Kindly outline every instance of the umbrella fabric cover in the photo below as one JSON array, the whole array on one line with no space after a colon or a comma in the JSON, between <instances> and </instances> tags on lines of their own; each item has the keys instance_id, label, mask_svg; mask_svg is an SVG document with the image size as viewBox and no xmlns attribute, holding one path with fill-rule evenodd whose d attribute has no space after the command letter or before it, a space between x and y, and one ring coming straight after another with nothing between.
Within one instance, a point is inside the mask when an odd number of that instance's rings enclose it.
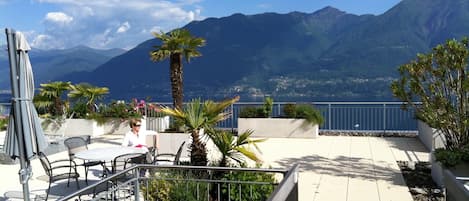
<instances>
[{"instance_id":1,"label":"umbrella fabric cover","mask_svg":"<svg viewBox=\"0 0 469 201\"><path fill-rule=\"evenodd\" d=\"M39 120L37 112L33 104L32 100L34 96L34 82L32 69L28 54L30 47L22 33L17 32L14 34L15 42L15 55L10 55L10 59L16 60L16 62L12 61L17 65L10 64L11 68L11 83L13 99L8 128L5 145L5 151L12 159L21 157L19 149L24 149L25 159L29 160L48 146ZM24 143L20 145L19 135L23 135L24 139ZM17 69L12 69L14 65ZM18 127L15 130L15 125Z\"/></svg>"}]
</instances>

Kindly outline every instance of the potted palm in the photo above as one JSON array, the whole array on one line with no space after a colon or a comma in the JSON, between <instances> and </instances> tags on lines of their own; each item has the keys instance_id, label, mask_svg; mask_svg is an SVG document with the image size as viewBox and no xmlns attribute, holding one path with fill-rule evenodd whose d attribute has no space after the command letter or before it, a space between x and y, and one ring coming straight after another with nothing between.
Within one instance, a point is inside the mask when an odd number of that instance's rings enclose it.
<instances>
[{"instance_id":1,"label":"potted palm","mask_svg":"<svg viewBox=\"0 0 469 201\"><path fill-rule=\"evenodd\" d=\"M209 100L203 102L199 99L194 99L185 105L182 109L176 108L163 107L161 110L163 113L167 114L180 121L185 125L187 131L190 135L192 142L190 146L190 155L191 165L200 166L204 166L208 165L207 150L205 143L201 138L203 134L204 129L211 129L216 123L225 119L229 116L229 113L225 112L226 108L233 104L235 102L239 100L239 96L234 98L225 100L220 102L216 102ZM160 141L161 140L163 136L160 136Z\"/></svg>"},{"instance_id":2,"label":"potted palm","mask_svg":"<svg viewBox=\"0 0 469 201\"><path fill-rule=\"evenodd\" d=\"M47 134L52 135L72 136L88 134L89 135L100 135L104 133L103 127L98 124L98 122L91 120L96 111L96 102L102 99L104 95L108 93L109 89L105 87L96 87L89 84L83 83L77 85L73 85L69 82L57 82L42 84L38 95L34 98L34 102L43 120L42 126ZM63 101L62 97L68 92L67 97L71 98Z\"/></svg>"},{"instance_id":3,"label":"potted palm","mask_svg":"<svg viewBox=\"0 0 469 201\"><path fill-rule=\"evenodd\" d=\"M432 140L429 147L432 152L432 175L435 182L446 187L450 186L453 188L447 188L447 193L449 197L459 197L455 200L469 200L469 192L461 186L461 181L456 180L456 177L469 176L469 151L467 150L469 143L469 80L467 68L468 68L469 44L468 39L466 38L460 41L454 40L449 40L444 44L436 46L429 54L419 54L416 60L399 67L400 79L393 82L391 86L392 92L395 96L405 102L403 106L404 109L414 109L416 112L416 118L428 125L431 129L430 135L424 138ZM437 133L438 138L432 136ZM434 147L440 143L440 147ZM439 142L433 141L437 138ZM419 135L424 135L424 133L419 133ZM444 171L449 174L443 174Z\"/></svg>"}]
</instances>

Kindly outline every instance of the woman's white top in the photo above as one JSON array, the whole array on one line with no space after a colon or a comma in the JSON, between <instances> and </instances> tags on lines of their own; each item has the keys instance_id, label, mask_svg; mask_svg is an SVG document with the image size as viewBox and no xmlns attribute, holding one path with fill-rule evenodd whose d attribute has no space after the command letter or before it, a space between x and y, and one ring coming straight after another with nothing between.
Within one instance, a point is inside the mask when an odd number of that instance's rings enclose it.
<instances>
[{"instance_id":1,"label":"woman's white top","mask_svg":"<svg viewBox=\"0 0 469 201\"><path fill-rule=\"evenodd\" d=\"M122 146L133 147L142 146L146 146L146 137L145 132L139 132L138 136L137 134L136 136L132 131L128 131L125 135L124 140L123 138Z\"/></svg>"}]
</instances>

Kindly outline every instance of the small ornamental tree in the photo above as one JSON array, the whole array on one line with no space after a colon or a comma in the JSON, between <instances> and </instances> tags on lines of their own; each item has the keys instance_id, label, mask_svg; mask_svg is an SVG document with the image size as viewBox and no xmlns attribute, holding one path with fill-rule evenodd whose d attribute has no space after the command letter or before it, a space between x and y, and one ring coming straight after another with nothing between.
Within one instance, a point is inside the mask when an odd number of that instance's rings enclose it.
<instances>
[{"instance_id":1,"label":"small ornamental tree","mask_svg":"<svg viewBox=\"0 0 469 201\"><path fill-rule=\"evenodd\" d=\"M399 67L400 78L391 84L391 88L393 95L405 102L402 107L405 109L411 108L415 109L417 118L428 124L430 126L441 131L445 138L445 147L446 151L457 152L469 144L469 89L468 58L469 54L468 43L468 39L465 38L460 41L454 40L449 40L444 44L435 46L429 54L418 54L417 59Z\"/></svg>"}]
</instances>

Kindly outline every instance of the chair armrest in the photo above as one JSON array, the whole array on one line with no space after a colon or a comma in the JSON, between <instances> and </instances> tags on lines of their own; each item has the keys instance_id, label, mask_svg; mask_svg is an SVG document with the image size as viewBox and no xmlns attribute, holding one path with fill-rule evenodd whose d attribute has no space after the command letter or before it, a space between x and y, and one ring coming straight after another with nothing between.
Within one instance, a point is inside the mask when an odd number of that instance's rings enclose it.
<instances>
[{"instance_id":1,"label":"chair armrest","mask_svg":"<svg viewBox=\"0 0 469 201\"><path fill-rule=\"evenodd\" d=\"M167 153L160 153L162 154L157 154L156 157L164 156L168 157L167 156L173 157L177 156L175 154Z\"/></svg>"},{"instance_id":2,"label":"chair armrest","mask_svg":"<svg viewBox=\"0 0 469 201\"><path fill-rule=\"evenodd\" d=\"M456 177L456 180L469 181L469 177Z\"/></svg>"},{"instance_id":3,"label":"chair armrest","mask_svg":"<svg viewBox=\"0 0 469 201\"><path fill-rule=\"evenodd\" d=\"M75 161L65 160L57 160L59 161L54 161L50 163L51 165L51 169L68 168L70 168L71 167L76 169L76 165L77 166ZM59 163L63 163L64 164L59 164ZM66 162L67 164L64 163Z\"/></svg>"},{"instance_id":4,"label":"chair armrest","mask_svg":"<svg viewBox=\"0 0 469 201\"><path fill-rule=\"evenodd\" d=\"M65 159L61 159L59 160L55 160L50 162L51 165L59 163L70 163L71 162L75 164L76 165L74 161L73 160Z\"/></svg>"}]
</instances>

